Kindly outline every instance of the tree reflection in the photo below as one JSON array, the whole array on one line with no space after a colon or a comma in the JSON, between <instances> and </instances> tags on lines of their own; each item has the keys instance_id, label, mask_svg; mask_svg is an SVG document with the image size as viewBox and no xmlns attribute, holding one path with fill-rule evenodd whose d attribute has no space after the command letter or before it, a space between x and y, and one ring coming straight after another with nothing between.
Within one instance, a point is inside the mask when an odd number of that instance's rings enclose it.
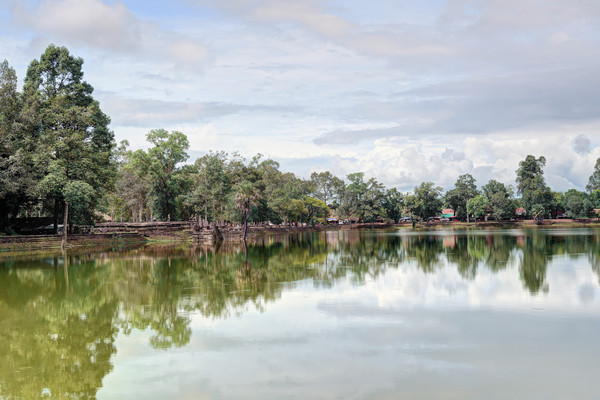
<instances>
[{"instance_id":1,"label":"tree reflection","mask_svg":"<svg viewBox=\"0 0 600 400\"><path fill-rule=\"evenodd\" d=\"M548 259L548 254L546 250L546 244L544 238L537 235L531 237L527 237L525 244L522 249L519 270L521 279L524 285L531 294L536 294L541 290L548 293L549 288L546 282L546 274Z\"/></svg>"},{"instance_id":2,"label":"tree reflection","mask_svg":"<svg viewBox=\"0 0 600 400\"><path fill-rule=\"evenodd\" d=\"M0 264L0 398L94 398L104 376L112 370L110 358L115 352L114 340L119 331L129 334L135 330L151 331L149 345L158 350L184 346L190 342L192 332L190 322L193 314L215 320L243 314L250 309L261 311L281 297L284 291L301 281L310 282L318 288L330 287L345 279L359 286L399 266L414 265L425 274L432 274L442 268L455 268L464 279L475 279L484 269L495 273L510 267L517 268L524 288L532 295L550 291L546 277L549 260L554 256L587 257L600 280L600 249L598 235L551 235L536 231L508 235L498 231L448 232L441 234L402 232L377 233L353 230L335 232L269 236L247 246L225 245L219 247L155 246L114 253L54 257L35 261L13 261Z\"/></svg>"},{"instance_id":3,"label":"tree reflection","mask_svg":"<svg viewBox=\"0 0 600 400\"><path fill-rule=\"evenodd\" d=\"M68 267L69 258L49 260L39 269L4 268L0 268L0 397L8 399L58 398L93 399L105 375L113 369L109 359L115 351L114 342L118 329L114 324L118 302L90 264L86 263Z\"/></svg>"}]
</instances>

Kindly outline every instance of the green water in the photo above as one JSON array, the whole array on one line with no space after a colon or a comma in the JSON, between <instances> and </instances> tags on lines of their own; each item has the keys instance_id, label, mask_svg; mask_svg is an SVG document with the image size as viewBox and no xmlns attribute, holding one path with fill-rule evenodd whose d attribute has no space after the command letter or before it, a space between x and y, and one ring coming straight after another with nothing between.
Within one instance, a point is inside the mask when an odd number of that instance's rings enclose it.
<instances>
[{"instance_id":1,"label":"green water","mask_svg":"<svg viewBox=\"0 0 600 400\"><path fill-rule=\"evenodd\" d=\"M576 230L519 230L402 232L347 231L271 237L244 250L243 246L224 246L220 248L147 247L116 252L68 255L29 260L21 259L0 262L0 399L360 399L599 399L598 378L600 370L600 231L581 229Z\"/></svg>"}]
</instances>

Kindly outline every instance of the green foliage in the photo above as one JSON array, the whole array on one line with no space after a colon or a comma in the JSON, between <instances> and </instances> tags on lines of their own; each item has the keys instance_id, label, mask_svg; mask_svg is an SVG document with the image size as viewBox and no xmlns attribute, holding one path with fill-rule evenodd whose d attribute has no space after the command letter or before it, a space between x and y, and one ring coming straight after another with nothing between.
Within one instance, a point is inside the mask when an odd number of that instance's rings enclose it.
<instances>
[{"instance_id":1,"label":"green foliage","mask_svg":"<svg viewBox=\"0 0 600 400\"><path fill-rule=\"evenodd\" d=\"M452 194L448 198L450 204L455 211L455 215L460 219L464 219L465 215L468 222L470 214L466 212L466 209L468 201L479 194L475 179L469 174L465 174L460 176L459 176L455 184L455 188L448 192Z\"/></svg>"},{"instance_id":2,"label":"green foliage","mask_svg":"<svg viewBox=\"0 0 600 400\"><path fill-rule=\"evenodd\" d=\"M37 139L36 154L36 168L41 171L40 190L57 220L63 202L66 208L68 201L64 194L72 195L71 214L79 220L89 221L96 205L104 190L110 186L114 177L113 154L114 143L113 134L107 127L111 120L100 110L98 102L92 97L93 87L83 80L82 59L71 56L66 48L50 45L38 60L33 60L28 68L24 86L24 97L28 112L36 116L29 124L27 134Z\"/></svg>"},{"instance_id":3,"label":"green foliage","mask_svg":"<svg viewBox=\"0 0 600 400\"><path fill-rule=\"evenodd\" d=\"M489 205L486 196L479 195L470 199L467 203L467 212L471 215L473 215L476 220L485 217L487 214L487 210Z\"/></svg>"},{"instance_id":4,"label":"green foliage","mask_svg":"<svg viewBox=\"0 0 600 400\"><path fill-rule=\"evenodd\" d=\"M62 189L62 194L66 202L70 205L69 212L74 223L88 223L92 222L93 218L94 203L96 199L96 194L94 188L84 181L74 180L70 180Z\"/></svg>"},{"instance_id":5,"label":"green foliage","mask_svg":"<svg viewBox=\"0 0 600 400\"><path fill-rule=\"evenodd\" d=\"M338 215L348 218L353 217L365 222L374 222L380 217L385 216L384 202L385 194L383 185L374 178L370 178L369 181L365 182L363 172L348 174L347 178L350 182L344 190L342 199L338 209Z\"/></svg>"},{"instance_id":6,"label":"green foliage","mask_svg":"<svg viewBox=\"0 0 600 400\"><path fill-rule=\"evenodd\" d=\"M35 201L37 194L37 170L33 164L33 155L37 142L28 138L24 133L26 119L24 111L22 95L17 91L17 77L14 69L4 60L0 65L0 229L6 229L9 218L17 215L23 206Z\"/></svg>"},{"instance_id":7,"label":"green foliage","mask_svg":"<svg viewBox=\"0 0 600 400\"><path fill-rule=\"evenodd\" d=\"M482 187L483 192L489 206L493 218L499 222L508 219L513 218L515 214L516 204L513 198L513 191L512 187L504 185L504 184L495 180L490 180L487 184Z\"/></svg>"},{"instance_id":8,"label":"green foliage","mask_svg":"<svg viewBox=\"0 0 600 400\"><path fill-rule=\"evenodd\" d=\"M177 165L187 160L188 156L186 152L189 147L188 139L183 133L176 131L169 133L163 129L156 129L149 132L146 136L148 142L154 145L146 153L140 150L133 155L135 164L141 171L149 176L152 190L153 207L158 217L163 220L180 218L180 210L177 206L178 197L184 193L185 179Z\"/></svg>"},{"instance_id":9,"label":"green foliage","mask_svg":"<svg viewBox=\"0 0 600 400\"><path fill-rule=\"evenodd\" d=\"M593 172L590 176L588 182L586 186L586 190L590 193L594 192L595 191L600 190L600 158L597 158L595 166Z\"/></svg>"},{"instance_id":10,"label":"green foliage","mask_svg":"<svg viewBox=\"0 0 600 400\"><path fill-rule=\"evenodd\" d=\"M535 220L540 225L546 213L546 210L542 204L534 204L532 208L531 209L531 215Z\"/></svg>"},{"instance_id":11,"label":"green foliage","mask_svg":"<svg viewBox=\"0 0 600 400\"><path fill-rule=\"evenodd\" d=\"M410 213L424 220L440 215L443 204L441 198L442 188L438 186L435 186L433 182L424 182L414 188L414 196L410 198L409 205Z\"/></svg>"},{"instance_id":12,"label":"green foliage","mask_svg":"<svg viewBox=\"0 0 600 400\"><path fill-rule=\"evenodd\" d=\"M386 217L394 222L398 222L402 218L402 214L405 208L405 204L404 197L396 188L386 190L382 205Z\"/></svg>"},{"instance_id":13,"label":"green foliage","mask_svg":"<svg viewBox=\"0 0 600 400\"><path fill-rule=\"evenodd\" d=\"M571 189L564 194L563 202L562 204L568 217L575 219L585 219L589 218L594 207L587 195L583 192L578 191L574 189Z\"/></svg>"},{"instance_id":14,"label":"green foliage","mask_svg":"<svg viewBox=\"0 0 600 400\"><path fill-rule=\"evenodd\" d=\"M310 178L313 189L313 196L327 204L332 204L339 203L340 199L343 197L345 186L344 182L340 179L336 177L328 171L320 172L321 173L313 172Z\"/></svg>"},{"instance_id":15,"label":"green foliage","mask_svg":"<svg viewBox=\"0 0 600 400\"><path fill-rule=\"evenodd\" d=\"M241 212L244 222L246 222L249 215L250 215L251 207L255 206L257 203L259 195L254 187L251 182L247 181L243 181L235 187L235 204L237 209Z\"/></svg>"},{"instance_id":16,"label":"green foliage","mask_svg":"<svg viewBox=\"0 0 600 400\"><path fill-rule=\"evenodd\" d=\"M329 217L330 209L324 201L308 196L304 196L304 205L307 213L306 218L306 222L313 224L316 222L325 222L325 218Z\"/></svg>"},{"instance_id":17,"label":"green foliage","mask_svg":"<svg viewBox=\"0 0 600 400\"><path fill-rule=\"evenodd\" d=\"M528 155L525 160L521 161L516 172L517 176L516 180L517 184L518 193L522 196L521 199L523 206L528 214L538 220L548 214L553 204L554 198L552 193L546 185L543 175L543 168L546 162L545 157L541 156L536 159L533 155Z\"/></svg>"},{"instance_id":18,"label":"green foliage","mask_svg":"<svg viewBox=\"0 0 600 400\"><path fill-rule=\"evenodd\" d=\"M194 164L196 171L193 175L193 182L192 191L185 197L185 201L192 209L196 214L204 214L204 219L209 220L209 211L212 220L216 220L220 211L222 217L223 210L221 208L226 202L232 189L232 183L233 177L228 168L227 153L223 152L209 152L209 153L197 159Z\"/></svg>"},{"instance_id":19,"label":"green foliage","mask_svg":"<svg viewBox=\"0 0 600 400\"><path fill-rule=\"evenodd\" d=\"M598 190L594 190L591 194L590 192L589 198L595 208L599 208L600 210L600 189Z\"/></svg>"}]
</instances>

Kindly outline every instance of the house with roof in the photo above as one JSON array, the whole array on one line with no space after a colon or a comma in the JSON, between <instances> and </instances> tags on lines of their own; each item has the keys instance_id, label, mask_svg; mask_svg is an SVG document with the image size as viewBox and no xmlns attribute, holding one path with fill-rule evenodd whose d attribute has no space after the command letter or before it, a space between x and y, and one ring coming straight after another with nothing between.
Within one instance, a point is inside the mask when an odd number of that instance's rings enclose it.
<instances>
[{"instance_id":1,"label":"house with roof","mask_svg":"<svg viewBox=\"0 0 600 400\"><path fill-rule=\"evenodd\" d=\"M449 220L454 220L456 219L455 212L453 209L447 208L446 209L442 209L441 216L442 219L446 218Z\"/></svg>"}]
</instances>

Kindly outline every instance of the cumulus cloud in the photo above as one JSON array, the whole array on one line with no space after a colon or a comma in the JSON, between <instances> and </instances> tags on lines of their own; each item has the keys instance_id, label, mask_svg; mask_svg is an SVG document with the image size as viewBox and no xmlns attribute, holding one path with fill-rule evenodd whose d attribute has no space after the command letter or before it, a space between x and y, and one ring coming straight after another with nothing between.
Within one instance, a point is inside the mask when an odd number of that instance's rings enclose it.
<instances>
[{"instance_id":1,"label":"cumulus cloud","mask_svg":"<svg viewBox=\"0 0 600 400\"><path fill-rule=\"evenodd\" d=\"M588 138L584 135L579 135L573 140L572 144L573 148L577 153L581 154L585 154L590 152L591 150L591 142L589 138Z\"/></svg>"},{"instance_id":2,"label":"cumulus cloud","mask_svg":"<svg viewBox=\"0 0 600 400\"><path fill-rule=\"evenodd\" d=\"M396 187L403 191L410 191L421 182L430 181L447 189L452 188L458 176L467 173L472 174L476 179L479 186L484 185L491 179L514 185L518 164L529 154L546 157L547 163L544 170L546 181L553 190L563 191L572 188L583 189L597 159L600 155L600 146L592 147L585 153L578 152L568 144L576 139L576 135L569 133L576 130L568 127L563 130L545 131L517 131L505 133L496 132L477 136L455 136L453 141L436 138L392 137L375 139L373 148L357 147L329 148L329 152L335 154L330 164L321 168L337 172L342 177L352 172L363 171L368 176L375 177L390 187Z\"/></svg>"},{"instance_id":3,"label":"cumulus cloud","mask_svg":"<svg viewBox=\"0 0 600 400\"><path fill-rule=\"evenodd\" d=\"M43 0L33 7L28 6L22 1L18 1L12 9L13 15L17 23L24 25L41 35L46 39L66 42L70 44L86 46L123 54L134 54L155 57L169 58L183 65L194 65L206 61L209 51L202 43L180 34L164 30L153 24L142 20L129 11L126 5L118 1L113 4L106 4L99 0Z\"/></svg>"},{"instance_id":4,"label":"cumulus cloud","mask_svg":"<svg viewBox=\"0 0 600 400\"><path fill-rule=\"evenodd\" d=\"M119 3L109 6L97 0L44 0L34 9L29 9L21 2L17 3L13 11L16 20L44 34L48 34L96 47L121 51L133 51L143 39L143 32L147 29L142 22L129 12L125 4Z\"/></svg>"}]
</instances>

